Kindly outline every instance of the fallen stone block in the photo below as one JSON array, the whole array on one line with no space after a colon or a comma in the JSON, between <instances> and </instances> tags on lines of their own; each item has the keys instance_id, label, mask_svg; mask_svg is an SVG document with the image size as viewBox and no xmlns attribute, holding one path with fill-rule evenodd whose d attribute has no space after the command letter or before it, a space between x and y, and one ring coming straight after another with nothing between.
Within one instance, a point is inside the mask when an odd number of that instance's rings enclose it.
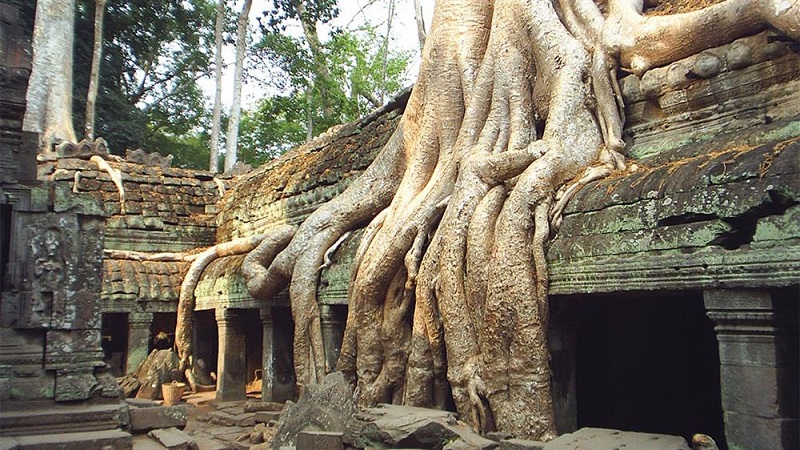
<instances>
[{"instance_id":1,"label":"fallen stone block","mask_svg":"<svg viewBox=\"0 0 800 450\"><path fill-rule=\"evenodd\" d=\"M155 429L149 432L147 435L157 440L165 447L171 450L187 450L196 446L195 442L186 434L176 428L172 427L171 428L159 429Z\"/></svg>"},{"instance_id":2,"label":"fallen stone block","mask_svg":"<svg viewBox=\"0 0 800 450\"><path fill-rule=\"evenodd\" d=\"M281 414L279 411L260 411L256 412L254 418L256 423L264 423L277 422L280 420Z\"/></svg>"},{"instance_id":3,"label":"fallen stone block","mask_svg":"<svg viewBox=\"0 0 800 450\"><path fill-rule=\"evenodd\" d=\"M132 447L132 436L128 433L118 430L108 430L106 431L96 431L72 433L47 434L36 436L19 436L14 438L18 443L17 449L22 450L78 450L107 448L122 449Z\"/></svg>"},{"instance_id":4,"label":"fallen stone block","mask_svg":"<svg viewBox=\"0 0 800 450\"><path fill-rule=\"evenodd\" d=\"M186 405L176 405L174 406L163 406L148 408L132 408L130 411L130 429L135 432L146 431L157 429L175 427L182 428L186 426L188 415Z\"/></svg>"},{"instance_id":5,"label":"fallen stone block","mask_svg":"<svg viewBox=\"0 0 800 450\"><path fill-rule=\"evenodd\" d=\"M465 426L458 423L453 413L437 410L396 405L379 405L374 408L369 408L356 415L357 419L348 424L344 440L347 444L361 448L373 445L394 448L412 448L441 449L447 444L453 444L453 449L462 448L489 449L497 447L497 443L481 436Z\"/></svg>"},{"instance_id":6,"label":"fallen stone block","mask_svg":"<svg viewBox=\"0 0 800 450\"><path fill-rule=\"evenodd\" d=\"M272 402L257 400L249 400L244 403L243 408L244 412L274 411L281 411L285 405L282 403Z\"/></svg>"},{"instance_id":7,"label":"fallen stone block","mask_svg":"<svg viewBox=\"0 0 800 450\"><path fill-rule=\"evenodd\" d=\"M139 408L143 408L156 407L161 406L161 403L159 402L147 399L130 398L126 398L125 401L129 406Z\"/></svg>"},{"instance_id":8,"label":"fallen stone block","mask_svg":"<svg viewBox=\"0 0 800 450\"><path fill-rule=\"evenodd\" d=\"M685 439L679 436L646 433L630 432L609 429L589 428L583 428L575 432L563 435L545 445L543 450L573 450L589 448L593 450L614 450L622 448L658 450L691 450Z\"/></svg>"},{"instance_id":9,"label":"fallen stone block","mask_svg":"<svg viewBox=\"0 0 800 450\"><path fill-rule=\"evenodd\" d=\"M233 417L234 426L245 427L250 427L254 426L256 422L255 417L255 413L243 413L237 415Z\"/></svg>"},{"instance_id":10,"label":"fallen stone block","mask_svg":"<svg viewBox=\"0 0 800 450\"><path fill-rule=\"evenodd\" d=\"M546 444L545 442L528 440L522 439L510 438L512 439L504 439L500 441L499 450L543 450Z\"/></svg>"},{"instance_id":11,"label":"fallen stone block","mask_svg":"<svg viewBox=\"0 0 800 450\"><path fill-rule=\"evenodd\" d=\"M298 433L295 446L297 450L317 450L321 449L332 450L343 450L343 444L342 440L343 434L342 432L308 431L303 431Z\"/></svg>"},{"instance_id":12,"label":"fallen stone block","mask_svg":"<svg viewBox=\"0 0 800 450\"><path fill-rule=\"evenodd\" d=\"M17 449L19 444L18 443L15 439L8 437L0 437L0 450L15 450Z\"/></svg>"},{"instance_id":13,"label":"fallen stone block","mask_svg":"<svg viewBox=\"0 0 800 450\"><path fill-rule=\"evenodd\" d=\"M225 426L234 426L235 422L235 416L226 412L222 411L214 411L207 414L209 423L222 425Z\"/></svg>"}]
</instances>

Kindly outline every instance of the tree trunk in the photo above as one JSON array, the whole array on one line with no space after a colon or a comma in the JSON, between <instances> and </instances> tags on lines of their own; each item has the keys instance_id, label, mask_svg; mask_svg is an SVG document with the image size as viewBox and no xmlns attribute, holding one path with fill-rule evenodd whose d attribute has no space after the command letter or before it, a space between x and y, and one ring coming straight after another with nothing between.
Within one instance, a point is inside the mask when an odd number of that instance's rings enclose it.
<instances>
[{"instance_id":1,"label":"tree trunk","mask_svg":"<svg viewBox=\"0 0 800 450\"><path fill-rule=\"evenodd\" d=\"M425 26L423 13L422 9L421 0L414 0L415 19L417 28L417 32L419 44L420 51L422 51L425 45L425 41L427 36L427 32Z\"/></svg>"},{"instance_id":2,"label":"tree trunk","mask_svg":"<svg viewBox=\"0 0 800 450\"><path fill-rule=\"evenodd\" d=\"M546 441L556 435L551 395L548 341L548 276L545 252L552 226L575 187L624 168L621 109L616 92L616 66L638 70L727 42L770 24L796 37L799 6L774 1L727 0L693 12L659 18L642 16L642 0L609 0L607 16L590 0L450 0L437 2L417 81L398 128L370 167L340 195L319 208L302 223L284 249L275 247L250 260L261 268L248 271L248 291L256 298L268 300L288 284L295 326L294 361L299 386L318 381L326 373L316 295L318 271L327 250L346 232L367 225L353 261L347 325L337 366L357 388L359 404L399 402L424 406L444 406L448 398L448 382L458 414L480 431L500 430L522 437Z\"/></svg>"},{"instance_id":3,"label":"tree trunk","mask_svg":"<svg viewBox=\"0 0 800 450\"><path fill-rule=\"evenodd\" d=\"M39 0L36 5L36 15L33 36L33 49L32 72L29 80L26 101L26 110L23 122L23 130L41 134L40 139L42 151L51 151L53 146L61 142L76 142L76 137L72 122L72 77L75 6L75 0Z\"/></svg>"},{"instance_id":4,"label":"tree trunk","mask_svg":"<svg viewBox=\"0 0 800 450\"><path fill-rule=\"evenodd\" d=\"M223 58L222 54L224 25L225 19L225 0L218 0L216 10L215 33L215 52L214 56L215 72L215 93L212 117L212 128L209 147L210 152L209 163L209 170L213 173L217 173L219 169L219 140L221 128L222 90L222 74Z\"/></svg>"},{"instance_id":5,"label":"tree trunk","mask_svg":"<svg viewBox=\"0 0 800 450\"><path fill-rule=\"evenodd\" d=\"M297 10L304 36L311 52L314 65L314 78L311 83L319 93L320 98L318 100L322 110L323 118L328 119L333 113L333 108L330 103L327 84L330 79L330 74L324 59L321 44L319 38L316 24L306 12L306 0L301 0L297 2ZM307 134L313 137L313 129L308 129ZM309 96L309 105L313 105L313 96ZM314 90L310 88L308 92L313 94ZM313 124L313 119L309 119L309 124ZM309 111L310 115L314 111Z\"/></svg>"},{"instance_id":6,"label":"tree trunk","mask_svg":"<svg viewBox=\"0 0 800 450\"><path fill-rule=\"evenodd\" d=\"M87 141L93 141L95 134L94 126L95 122L96 101L99 82L99 72L102 59L103 35L103 20L106 3L106 0L96 0L95 5L94 38L91 70L90 75L85 117L85 137Z\"/></svg>"},{"instance_id":7,"label":"tree trunk","mask_svg":"<svg viewBox=\"0 0 800 450\"><path fill-rule=\"evenodd\" d=\"M224 168L226 172L232 169L237 160L237 153L238 137L241 108L241 95L243 80L243 70L245 53L247 45L247 31L249 14L252 4L252 0L245 0L237 22L236 57L234 76L234 89L228 126L226 142L226 148Z\"/></svg>"}]
</instances>

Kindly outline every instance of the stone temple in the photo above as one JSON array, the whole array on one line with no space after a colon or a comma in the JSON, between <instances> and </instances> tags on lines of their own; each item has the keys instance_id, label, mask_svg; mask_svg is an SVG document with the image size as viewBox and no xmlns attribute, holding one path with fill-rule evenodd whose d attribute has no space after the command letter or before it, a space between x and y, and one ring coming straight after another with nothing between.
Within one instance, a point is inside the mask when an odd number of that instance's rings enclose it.
<instances>
[{"instance_id":1,"label":"stone temple","mask_svg":"<svg viewBox=\"0 0 800 450\"><path fill-rule=\"evenodd\" d=\"M800 55L767 31L680 61L684 67L707 67L709 58L717 62L715 71L697 70L685 76L666 67L620 80L628 114L624 135L639 171L594 182L580 191L567 207L563 223L547 251L550 265L552 378L558 429L563 433L593 427L690 436L698 430L714 437L722 447L748 449L798 449L798 335L800 295ZM134 257L138 253L190 254L215 244L268 231L284 223L296 224L348 186L369 164L400 120L408 92L361 120L338 127L247 174L235 176L173 168L153 155L132 152L126 160L109 162L121 174L124 196L99 166L78 154L36 165L37 137L20 131L30 65L29 38L18 6L0 4L0 266L2 298L0 305L0 449L15 436L31 434L31 422L39 434L107 430L110 441L125 444L128 411L115 378L134 372L163 337L174 333L179 290L189 262L176 256L156 260ZM270 299L253 299L247 292L240 269L244 255L219 258L207 266L194 293L194 353L216 377L216 398L223 401L246 399L247 392L278 402L296 398L292 353L293 323L286 292ZM357 230L332 254L332 263L321 270L318 287L326 360L334 368L344 329L351 261L361 234ZM82 408L69 421L35 415L37 405Z\"/></svg>"}]
</instances>

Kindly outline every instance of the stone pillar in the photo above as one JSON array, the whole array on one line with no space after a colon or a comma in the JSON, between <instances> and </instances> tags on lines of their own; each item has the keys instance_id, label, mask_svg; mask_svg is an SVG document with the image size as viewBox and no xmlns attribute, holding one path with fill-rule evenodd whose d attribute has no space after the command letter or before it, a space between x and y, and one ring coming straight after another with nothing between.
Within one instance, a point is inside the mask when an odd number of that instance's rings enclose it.
<instances>
[{"instance_id":1,"label":"stone pillar","mask_svg":"<svg viewBox=\"0 0 800 450\"><path fill-rule=\"evenodd\" d=\"M720 372L722 405L727 443L730 449L798 449L798 370L797 299L777 298L766 291L744 290L716 290L703 292L708 317L715 322L721 363Z\"/></svg>"},{"instance_id":2,"label":"stone pillar","mask_svg":"<svg viewBox=\"0 0 800 450\"><path fill-rule=\"evenodd\" d=\"M260 315L262 323L262 367L263 371L262 376L262 401L274 401L274 394L273 390L275 377L274 360L274 335L273 320L271 311L271 307L267 306L260 309Z\"/></svg>"},{"instance_id":3,"label":"stone pillar","mask_svg":"<svg viewBox=\"0 0 800 450\"><path fill-rule=\"evenodd\" d=\"M147 357L151 338L151 326L153 318L153 314L144 312L136 312L128 314L128 335L125 371L129 374L133 373Z\"/></svg>"},{"instance_id":4,"label":"stone pillar","mask_svg":"<svg viewBox=\"0 0 800 450\"><path fill-rule=\"evenodd\" d=\"M335 368L342 345L345 323L345 321L340 319L335 313L334 307L330 305L320 304L320 309L321 327L327 370L330 374Z\"/></svg>"},{"instance_id":5,"label":"stone pillar","mask_svg":"<svg viewBox=\"0 0 800 450\"><path fill-rule=\"evenodd\" d=\"M219 342L217 371L218 375L216 397L220 401L229 401L246 400L245 386L246 382L245 336L241 327L238 311L226 308L218 308L215 315L218 328Z\"/></svg>"}]
</instances>

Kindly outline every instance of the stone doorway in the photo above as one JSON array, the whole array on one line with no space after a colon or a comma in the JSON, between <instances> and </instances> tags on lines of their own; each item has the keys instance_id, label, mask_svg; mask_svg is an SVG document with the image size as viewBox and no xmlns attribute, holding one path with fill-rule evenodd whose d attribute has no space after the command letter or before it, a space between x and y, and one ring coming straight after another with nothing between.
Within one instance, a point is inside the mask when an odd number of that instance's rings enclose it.
<instances>
[{"instance_id":1,"label":"stone doorway","mask_svg":"<svg viewBox=\"0 0 800 450\"><path fill-rule=\"evenodd\" d=\"M176 322L177 322L177 313L173 312L159 312L153 314L153 320L151 326L151 332L152 340L150 344L149 351L151 351L155 348L162 349L168 349L172 347L174 343Z\"/></svg>"},{"instance_id":2,"label":"stone doorway","mask_svg":"<svg viewBox=\"0 0 800 450\"><path fill-rule=\"evenodd\" d=\"M111 374L118 378L125 375L127 370L126 363L128 351L128 336L129 326L127 313L103 313L101 317L101 345L104 356L104 360L110 367Z\"/></svg>"},{"instance_id":3,"label":"stone doorway","mask_svg":"<svg viewBox=\"0 0 800 450\"><path fill-rule=\"evenodd\" d=\"M201 310L194 312L194 325L193 329L194 337L194 351L198 361L202 360L201 365L205 368L205 372L210 375L210 373L218 374L217 365L218 357L219 337L214 310Z\"/></svg>"},{"instance_id":4,"label":"stone doorway","mask_svg":"<svg viewBox=\"0 0 800 450\"><path fill-rule=\"evenodd\" d=\"M701 432L712 436L722 449L726 449L720 391L720 363L718 345L713 324L706 314L701 292L649 293L622 295L603 295L580 298L576 307L576 387L578 427L599 427L635 431L680 435L688 439L695 433Z\"/></svg>"},{"instance_id":5,"label":"stone doorway","mask_svg":"<svg viewBox=\"0 0 800 450\"><path fill-rule=\"evenodd\" d=\"M273 323L273 360L274 368L273 401L283 402L287 400L294 400L295 394L295 383L296 381L294 369L293 351L294 323L292 317L290 307L272 307L271 311Z\"/></svg>"}]
</instances>

